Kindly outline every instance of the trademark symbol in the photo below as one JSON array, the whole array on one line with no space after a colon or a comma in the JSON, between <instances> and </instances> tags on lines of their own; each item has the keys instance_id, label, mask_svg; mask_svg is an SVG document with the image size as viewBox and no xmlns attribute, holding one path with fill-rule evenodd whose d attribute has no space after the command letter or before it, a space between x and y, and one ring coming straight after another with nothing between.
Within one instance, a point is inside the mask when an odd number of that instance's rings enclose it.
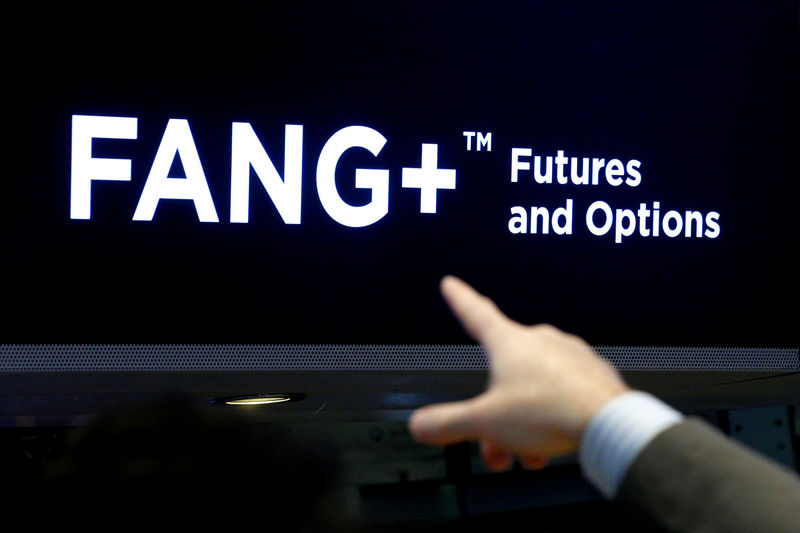
<instances>
[{"instance_id":1,"label":"trademark symbol","mask_svg":"<svg viewBox=\"0 0 800 533\"><path fill-rule=\"evenodd\" d=\"M492 152L492 132L487 132L465 131L461 134L466 138L466 151L472 151L472 141L474 137L476 140L476 150L480 151L484 150L488 152Z\"/></svg>"}]
</instances>

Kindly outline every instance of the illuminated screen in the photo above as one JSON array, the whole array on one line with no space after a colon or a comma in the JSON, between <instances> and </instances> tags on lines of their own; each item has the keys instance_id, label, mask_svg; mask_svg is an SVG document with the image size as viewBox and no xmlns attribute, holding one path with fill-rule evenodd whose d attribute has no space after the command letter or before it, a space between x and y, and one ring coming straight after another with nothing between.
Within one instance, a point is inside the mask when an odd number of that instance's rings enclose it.
<instances>
[{"instance_id":1,"label":"illuminated screen","mask_svg":"<svg viewBox=\"0 0 800 533\"><path fill-rule=\"evenodd\" d=\"M496 301L511 317L526 323L550 322L599 346L723 346L797 348L798 2L673 2L661 5L631 1L560 3L283 3L277 7L232 4L178 8L58 6L25 38L48 45L11 58L10 146L4 183L5 303L4 343L175 343L325 345L461 345L470 343L437 293L442 275L457 274Z\"/></svg>"}]
</instances>

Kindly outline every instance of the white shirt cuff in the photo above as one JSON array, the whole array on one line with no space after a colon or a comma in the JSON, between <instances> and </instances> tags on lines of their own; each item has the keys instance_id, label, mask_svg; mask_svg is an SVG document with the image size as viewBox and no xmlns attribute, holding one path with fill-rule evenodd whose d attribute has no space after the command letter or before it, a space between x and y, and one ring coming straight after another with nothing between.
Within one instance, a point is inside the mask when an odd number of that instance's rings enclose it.
<instances>
[{"instance_id":1,"label":"white shirt cuff","mask_svg":"<svg viewBox=\"0 0 800 533\"><path fill-rule=\"evenodd\" d=\"M616 496L619 486L629 466L642 449L661 432L684 419L682 414L651 395L640 391L632 391L616 397L605 404L594 417L585 431L580 446L578 459L584 475L601 493L606 498L611 499Z\"/></svg>"}]
</instances>

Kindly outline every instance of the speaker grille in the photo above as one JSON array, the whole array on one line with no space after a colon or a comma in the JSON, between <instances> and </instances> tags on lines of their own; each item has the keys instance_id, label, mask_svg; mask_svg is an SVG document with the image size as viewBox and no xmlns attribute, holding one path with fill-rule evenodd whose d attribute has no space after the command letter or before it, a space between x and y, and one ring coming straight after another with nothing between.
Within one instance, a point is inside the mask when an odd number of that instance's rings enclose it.
<instances>
[{"instance_id":1,"label":"speaker grille","mask_svg":"<svg viewBox=\"0 0 800 533\"><path fill-rule=\"evenodd\" d=\"M270 345L190 344L5 344L0 346L0 371L9 372L164 370L212 371L243 370L479 370L488 368L483 349L474 345ZM594 350L621 370L740 370L763 371L800 369L800 350L796 348L609 346L596 346Z\"/></svg>"}]
</instances>

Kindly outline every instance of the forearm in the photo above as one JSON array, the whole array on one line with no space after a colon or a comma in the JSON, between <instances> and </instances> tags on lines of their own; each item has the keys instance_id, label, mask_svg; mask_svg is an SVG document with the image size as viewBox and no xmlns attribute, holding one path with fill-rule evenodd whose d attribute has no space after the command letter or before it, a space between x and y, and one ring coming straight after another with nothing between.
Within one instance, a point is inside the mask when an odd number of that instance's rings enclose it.
<instances>
[{"instance_id":1,"label":"forearm","mask_svg":"<svg viewBox=\"0 0 800 533\"><path fill-rule=\"evenodd\" d=\"M616 399L600 411L587 429L580 450L581 464L587 477L607 498L616 500L653 526L669 532L771 532L796 531L800 525L800 478L794 473L760 456L728 438L717 429L698 419L683 419L682 415L645 393L630 393Z\"/></svg>"},{"instance_id":2,"label":"forearm","mask_svg":"<svg viewBox=\"0 0 800 533\"><path fill-rule=\"evenodd\" d=\"M695 532L765 532L773 533L800 531L800 480L795 473L747 449L700 419L689 419L665 431L653 440L632 463L621 484L617 498L622 504L634 506L663 526L666 531Z\"/></svg>"}]
</instances>

